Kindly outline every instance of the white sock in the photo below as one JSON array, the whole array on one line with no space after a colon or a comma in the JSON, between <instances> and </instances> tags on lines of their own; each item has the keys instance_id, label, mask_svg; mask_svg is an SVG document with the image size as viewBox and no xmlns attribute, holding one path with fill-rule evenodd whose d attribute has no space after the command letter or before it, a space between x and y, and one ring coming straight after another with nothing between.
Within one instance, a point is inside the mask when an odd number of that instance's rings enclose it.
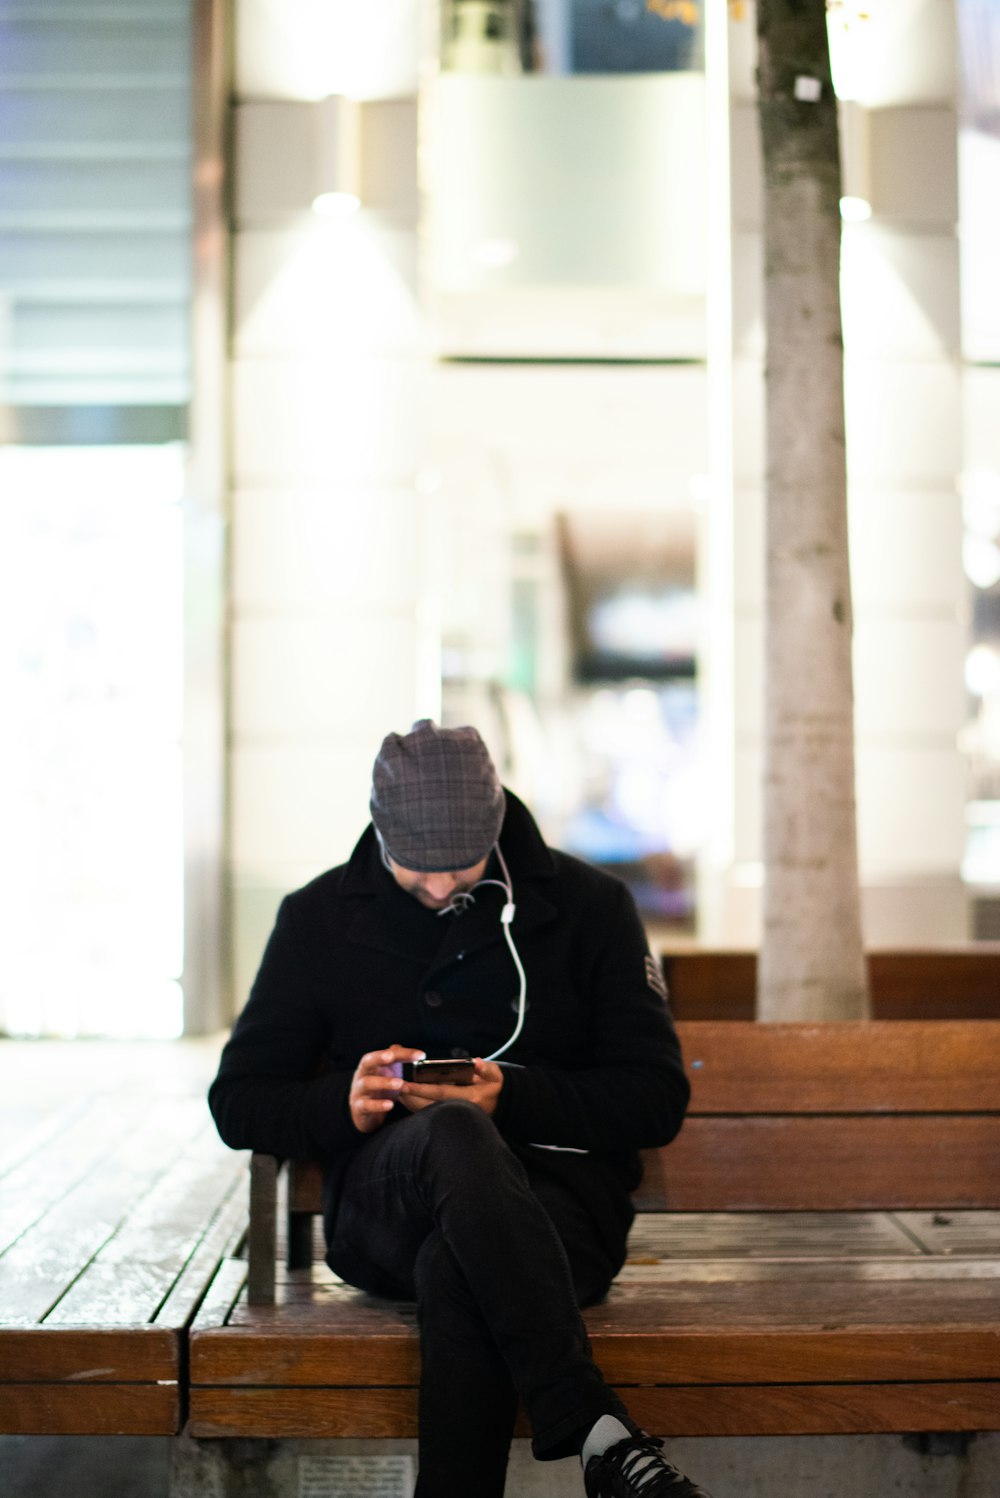
<instances>
[{"instance_id":1,"label":"white sock","mask_svg":"<svg viewBox=\"0 0 1000 1498\"><path fill-rule=\"evenodd\" d=\"M581 1462L585 1468L594 1456L600 1456L613 1445L632 1436L632 1431L613 1415L603 1415L594 1425L586 1438L581 1451Z\"/></svg>"}]
</instances>

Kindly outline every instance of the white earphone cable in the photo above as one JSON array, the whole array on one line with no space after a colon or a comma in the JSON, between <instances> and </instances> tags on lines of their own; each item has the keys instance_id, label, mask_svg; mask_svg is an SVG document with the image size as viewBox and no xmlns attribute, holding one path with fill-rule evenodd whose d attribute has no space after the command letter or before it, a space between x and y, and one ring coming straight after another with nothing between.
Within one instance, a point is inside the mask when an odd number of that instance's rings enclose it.
<instances>
[{"instance_id":1,"label":"white earphone cable","mask_svg":"<svg viewBox=\"0 0 1000 1498\"><path fill-rule=\"evenodd\" d=\"M523 966L512 937L511 927L516 909L513 898L513 892L509 871L498 843L495 848L502 871L507 900L501 913L501 920L504 937L513 960L519 977L519 989L517 1018L514 1030L506 1042L489 1056L482 1059L492 1061L506 1052L513 1044L520 1034L523 1027L526 1010L527 979ZM496 884L500 881L488 881Z\"/></svg>"},{"instance_id":2,"label":"white earphone cable","mask_svg":"<svg viewBox=\"0 0 1000 1498\"><path fill-rule=\"evenodd\" d=\"M516 909L510 875L498 842L494 847L503 875L502 880L485 878L479 881L468 891L458 893L450 904L437 913L441 915L459 913L474 902L474 891L484 885L492 885L505 890L506 900L500 916L504 938L516 968L519 980L519 990L515 1028L505 1043L484 1060L493 1061L506 1052L514 1043L522 1031L526 1012L527 981L525 972L511 933L511 927ZM375 831L382 862L391 875L393 870L381 835L376 827Z\"/></svg>"}]
</instances>

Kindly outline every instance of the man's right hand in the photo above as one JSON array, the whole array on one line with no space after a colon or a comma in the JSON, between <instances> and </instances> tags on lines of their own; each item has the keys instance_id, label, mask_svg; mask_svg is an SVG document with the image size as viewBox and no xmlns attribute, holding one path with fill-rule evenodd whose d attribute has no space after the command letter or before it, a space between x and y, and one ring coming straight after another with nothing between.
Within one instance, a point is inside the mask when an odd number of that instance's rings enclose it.
<instances>
[{"instance_id":1,"label":"man's right hand","mask_svg":"<svg viewBox=\"0 0 1000 1498\"><path fill-rule=\"evenodd\" d=\"M350 1089L349 1104L352 1121L356 1129L366 1134L374 1131L383 1124L402 1085L402 1063L423 1059L426 1053L420 1050L394 1045L384 1050L364 1054L355 1071Z\"/></svg>"}]
</instances>

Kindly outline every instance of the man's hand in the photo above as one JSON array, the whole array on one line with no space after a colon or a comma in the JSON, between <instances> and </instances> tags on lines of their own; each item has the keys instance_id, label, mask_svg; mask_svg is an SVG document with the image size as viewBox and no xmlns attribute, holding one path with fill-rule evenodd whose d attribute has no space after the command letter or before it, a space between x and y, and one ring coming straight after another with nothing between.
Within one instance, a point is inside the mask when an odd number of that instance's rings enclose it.
<instances>
[{"instance_id":1,"label":"man's hand","mask_svg":"<svg viewBox=\"0 0 1000 1498\"><path fill-rule=\"evenodd\" d=\"M350 1114L355 1128L365 1134L373 1132L383 1124L403 1086L401 1075L401 1063L424 1058L425 1052L397 1045L393 1045L385 1050L368 1053L362 1056L353 1076L349 1097Z\"/></svg>"},{"instance_id":2,"label":"man's hand","mask_svg":"<svg viewBox=\"0 0 1000 1498\"><path fill-rule=\"evenodd\" d=\"M494 1113L504 1078L502 1070L497 1063L475 1058L475 1080L469 1085L459 1085L404 1082L398 1093L399 1101L410 1111L418 1111L436 1102L451 1099L467 1102L479 1107L490 1116Z\"/></svg>"}]
</instances>

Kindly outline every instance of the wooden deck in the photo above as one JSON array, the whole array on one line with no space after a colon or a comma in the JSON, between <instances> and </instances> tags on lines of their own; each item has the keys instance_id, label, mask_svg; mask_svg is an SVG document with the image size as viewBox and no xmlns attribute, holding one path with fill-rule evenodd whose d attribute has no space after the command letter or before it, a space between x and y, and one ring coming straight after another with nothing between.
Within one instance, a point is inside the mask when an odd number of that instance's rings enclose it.
<instances>
[{"instance_id":1,"label":"wooden deck","mask_svg":"<svg viewBox=\"0 0 1000 1498\"><path fill-rule=\"evenodd\" d=\"M246 1160L220 1145L203 1096L216 1063L217 1044L134 1045L0 1041L0 1431L16 1434L174 1434L186 1418L186 1329L220 1260L238 1250L246 1223Z\"/></svg>"}]
</instances>

